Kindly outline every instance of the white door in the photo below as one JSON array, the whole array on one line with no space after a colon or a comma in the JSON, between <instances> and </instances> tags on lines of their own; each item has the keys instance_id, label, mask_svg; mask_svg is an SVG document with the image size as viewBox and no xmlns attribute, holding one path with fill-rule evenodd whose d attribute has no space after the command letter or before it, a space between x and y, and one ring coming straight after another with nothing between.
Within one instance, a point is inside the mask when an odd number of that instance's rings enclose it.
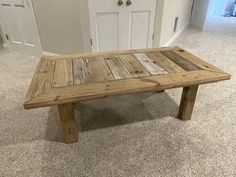
<instances>
[{"instance_id":1,"label":"white door","mask_svg":"<svg viewBox=\"0 0 236 177\"><path fill-rule=\"evenodd\" d=\"M0 10L1 12L2 20L3 18L5 24L3 27L3 31L5 35L8 47L12 50L31 55L40 56L41 56L42 51L40 42L39 35L33 9L31 0L0 0L1 4Z\"/></svg>"},{"instance_id":2,"label":"white door","mask_svg":"<svg viewBox=\"0 0 236 177\"><path fill-rule=\"evenodd\" d=\"M120 50L131 49L144 48L148 48L152 47L156 8L156 0L93 0L89 0L90 22L90 26L92 42L92 47L93 51L103 51Z\"/></svg>"}]
</instances>

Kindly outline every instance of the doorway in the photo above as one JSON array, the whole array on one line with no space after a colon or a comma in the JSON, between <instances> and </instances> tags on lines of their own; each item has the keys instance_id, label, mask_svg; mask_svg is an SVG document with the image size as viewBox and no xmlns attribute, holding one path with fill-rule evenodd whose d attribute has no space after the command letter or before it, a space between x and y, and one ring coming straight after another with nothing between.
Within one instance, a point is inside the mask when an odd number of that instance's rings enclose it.
<instances>
[{"instance_id":1,"label":"doorway","mask_svg":"<svg viewBox=\"0 0 236 177\"><path fill-rule=\"evenodd\" d=\"M210 4L205 24L205 28L204 31L213 32L228 33L232 34L235 31L236 27L236 0L212 0Z\"/></svg>"}]
</instances>

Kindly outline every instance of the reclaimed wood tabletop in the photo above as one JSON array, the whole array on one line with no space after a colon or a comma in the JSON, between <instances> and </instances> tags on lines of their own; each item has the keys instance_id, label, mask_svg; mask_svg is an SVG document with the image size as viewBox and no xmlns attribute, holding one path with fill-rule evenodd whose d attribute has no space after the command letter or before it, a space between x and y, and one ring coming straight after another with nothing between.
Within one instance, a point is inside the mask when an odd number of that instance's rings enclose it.
<instances>
[{"instance_id":1,"label":"reclaimed wood tabletop","mask_svg":"<svg viewBox=\"0 0 236 177\"><path fill-rule=\"evenodd\" d=\"M161 91L179 87L184 87L179 113L179 117L183 120L188 120L190 119L197 91L198 85L210 83L230 79L230 75L210 64L195 56L181 48L176 46L163 48L131 50L99 53L80 54L42 58L37 68L29 89L24 106L26 109L58 105L61 117L65 117L63 109L68 108L69 112L73 111L71 105L76 102L100 98L110 96L143 92ZM70 140L66 142L74 142Z\"/></svg>"}]
</instances>

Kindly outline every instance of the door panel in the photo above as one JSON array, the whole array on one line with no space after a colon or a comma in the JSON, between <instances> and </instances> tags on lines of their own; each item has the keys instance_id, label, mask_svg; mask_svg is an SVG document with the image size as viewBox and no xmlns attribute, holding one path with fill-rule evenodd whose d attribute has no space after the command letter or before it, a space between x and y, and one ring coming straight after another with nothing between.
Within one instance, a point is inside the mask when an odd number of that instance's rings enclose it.
<instances>
[{"instance_id":1,"label":"door panel","mask_svg":"<svg viewBox=\"0 0 236 177\"><path fill-rule=\"evenodd\" d=\"M105 13L97 13L96 15L96 19L97 25L96 23L97 33L97 50L99 51L118 50L119 50L119 14L116 12L107 12Z\"/></svg>"},{"instance_id":2,"label":"door panel","mask_svg":"<svg viewBox=\"0 0 236 177\"><path fill-rule=\"evenodd\" d=\"M144 48L148 48L152 47L152 41L154 29L155 16L156 4L156 0L131 0L131 5L127 5L127 0L122 0L123 4L118 6L118 0L89 0L90 23L91 37L93 39L93 43L92 47L93 51L103 51L120 50L131 49Z\"/></svg>"},{"instance_id":3,"label":"door panel","mask_svg":"<svg viewBox=\"0 0 236 177\"><path fill-rule=\"evenodd\" d=\"M131 12L130 15L129 20L130 18L129 35L129 49L148 48L149 39L150 23L150 11L142 11L144 12L139 11L137 12ZM140 35L141 34L143 35Z\"/></svg>"},{"instance_id":4,"label":"door panel","mask_svg":"<svg viewBox=\"0 0 236 177\"><path fill-rule=\"evenodd\" d=\"M30 8L28 8L28 4L23 2L27 2L25 1L21 2L15 2L15 11L17 15L17 20L21 29L22 39L23 37L23 42L25 45L32 46L32 47L36 45L34 43L34 38L35 30L33 25L29 25L34 19L29 15L30 13Z\"/></svg>"},{"instance_id":5,"label":"door panel","mask_svg":"<svg viewBox=\"0 0 236 177\"><path fill-rule=\"evenodd\" d=\"M12 9L12 4L10 2L12 1L6 1L1 3L1 7L2 13L3 13L5 18L4 17L9 33L9 40L13 43L17 43L21 44L22 39L23 41L21 34L19 26L15 19L14 12ZM6 18L7 16L7 20Z\"/></svg>"},{"instance_id":6,"label":"door panel","mask_svg":"<svg viewBox=\"0 0 236 177\"><path fill-rule=\"evenodd\" d=\"M156 13L156 0L131 0L132 4L126 7L129 18L129 23L128 21L129 27L128 31L126 38L128 38L129 39L127 48L129 49L146 48L151 48L152 46L154 30L155 17Z\"/></svg>"},{"instance_id":7,"label":"door panel","mask_svg":"<svg viewBox=\"0 0 236 177\"><path fill-rule=\"evenodd\" d=\"M9 40L7 40L7 44L11 50L17 51L23 53L31 55L40 56L41 56L42 52L39 36L37 26L34 15L34 13L31 0L0 0L1 4L0 9L1 7L1 15L3 18L4 22L6 25L5 29L3 29L4 33L9 35Z\"/></svg>"},{"instance_id":8,"label":"door panel","mask_svg":"<svg viewBox=\"0 0 236 177\"><path fill-rule=\"evenodd\" d=\"M122 32L123 34L122 26L124 18L123 8L117 5L118 0L89 0L90 22L91 37L93 41L92 50L95 51L104 51L117 50L121 50L123 49L123 45Z\"/></svg>"}]
</instances>

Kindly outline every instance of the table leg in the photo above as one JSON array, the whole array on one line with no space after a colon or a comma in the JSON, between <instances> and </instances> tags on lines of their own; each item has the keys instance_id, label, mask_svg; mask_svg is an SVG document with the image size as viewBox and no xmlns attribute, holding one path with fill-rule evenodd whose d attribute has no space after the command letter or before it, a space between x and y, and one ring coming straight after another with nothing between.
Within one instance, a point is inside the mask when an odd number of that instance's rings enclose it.
<instances>
[{"instance_id":1,"label":"table leg","mask_svg":"<svg viewBox=\"0 0 236 177\"><path fill-rule=\"evenodd\" d=\"M183 89L181 101L179 109L178 118L179 118L184 121L192 119L191 118L191 117L193 110L194 104L195 102L198 89L199 86L197 85L193 86L185 87Z\"/></svg>"},{"instance_id":2,"label":"table leg","mask_svg":"<svg viewBox=\"0 0 236 177\"><path fill-rule=\"evenodd\" d=\"M77 126L75 120L73 104L66 104L62 105L58 105L60 116L61 124L63 131L64 135L64 139L65 143L73 143L78 141L78 133Z\"/></svg>"}]
</instances>

